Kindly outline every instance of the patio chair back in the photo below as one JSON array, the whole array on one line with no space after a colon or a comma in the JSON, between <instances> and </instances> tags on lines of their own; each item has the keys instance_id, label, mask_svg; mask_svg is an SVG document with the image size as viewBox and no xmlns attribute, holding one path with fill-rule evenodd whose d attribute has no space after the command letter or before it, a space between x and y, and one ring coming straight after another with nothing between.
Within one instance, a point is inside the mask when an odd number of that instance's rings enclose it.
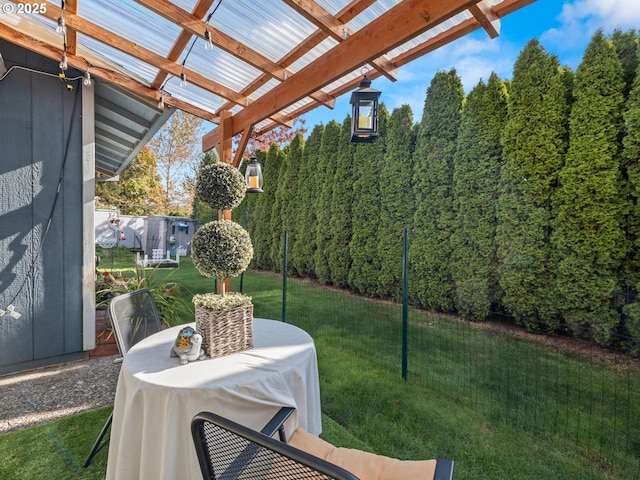
<instances>
[{"instance_id":1,"label":"patio chair back","mask_svg":"<svg viewBox=\"0 0 640 480\"><path fill-rule=\"evenodd\" d=\"M192 434L204 480L261 479L359 480L354 475L337 466L257 431L248 428L212 413L204 412L194 416L191 424Z\"/></svg>"},{"instance_id":2,"label":"patio chair back","mask_svg":"<svg viewBox=\"0 0 640 480\"><path fill-rule=\"evenodd\" d=\"M117 346L121 356L124 357L132 346L139 341L161 330L161 323L152 294L148 289L145 288L126 293L115 297L110 300L108 311L109 317L114 333ZM114 416L112 412L101 430L82 467L87 468L96 454L109 443L108 433Z\"/></svg>"},{"instance_id":3,"label":"patio chair back","mask_svg":"<svg viewBox=\"0 0 640 480\"><path fill-rule=\"evenodd\" d=\"M124 357L130 348L141 340L161 330L162 326L152 294L148 289L144 288L114 297L110 302L108 311L119 352Z\"/></svg>"}]
</instances>

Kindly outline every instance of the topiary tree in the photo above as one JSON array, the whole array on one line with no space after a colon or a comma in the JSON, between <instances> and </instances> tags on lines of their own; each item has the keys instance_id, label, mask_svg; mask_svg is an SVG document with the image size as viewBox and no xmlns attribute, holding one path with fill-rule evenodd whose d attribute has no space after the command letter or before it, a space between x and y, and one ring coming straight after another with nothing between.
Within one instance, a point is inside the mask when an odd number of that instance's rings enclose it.
<instances>
[{"instance_id":1,"label":"topiary tree","mask_svg":"<svg viewBox=\"0 0 640 480\"><path fill-rule=\"evenodd\" d=\"M197 270L206 277L220 279L237 276L246 270L253 256L253 248L249 234L242 226L230 220L215 220L205 224L194 233L191 245L193 263ZM242 201L246 191L243 177L235 167L225 163L217 162L205 166L198 172L195 191L198 200L219 211L232 209ZM228 299L219 299L216 293L194 295L193 302L196 306L215 311L234 307L240 305L251 305L251 298L240 294L235 294ZM224 290L222 297L226 296Z\"/></svg>"}]
</instances>

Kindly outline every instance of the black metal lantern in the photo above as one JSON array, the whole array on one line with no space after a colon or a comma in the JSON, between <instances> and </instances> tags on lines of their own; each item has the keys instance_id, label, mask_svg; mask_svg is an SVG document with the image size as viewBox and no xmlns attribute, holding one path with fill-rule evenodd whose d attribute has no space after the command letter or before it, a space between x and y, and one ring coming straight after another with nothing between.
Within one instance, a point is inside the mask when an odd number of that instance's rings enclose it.
<instances>
[{"instance_id":1,"label":"black metal lantern","mask_svg":"<svg viewBox=\"0 0 640 480\"><path fill-rule=\"evenodd\" d=\"M365 74L358 89L352 93L350 101L352 107L351 142L358 143L371 143L375 141L378 136L378 100L381 92L370 87L371 82Z\"/></svg>"},{"instance_id":2,"label":"black metal lantern","mask_svg":"<svg viewBox=\"0 0 640 480\"><path fill-rule=\"evenodd\" d=\"M246 169L245 176L245 183L247 188L246 193L262 193L263 179L261 166L255 157L252 157Z\"/></svg>"}]
</instances>

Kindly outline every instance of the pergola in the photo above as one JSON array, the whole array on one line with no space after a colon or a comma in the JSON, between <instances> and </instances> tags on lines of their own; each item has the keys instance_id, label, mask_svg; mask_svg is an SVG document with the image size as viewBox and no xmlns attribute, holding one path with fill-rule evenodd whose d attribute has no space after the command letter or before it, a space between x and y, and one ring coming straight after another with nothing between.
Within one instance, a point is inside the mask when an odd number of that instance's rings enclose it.
<instances>
[{"instance_id":1,"label":"pergola","mask_svg":"<svg viewBox=\"0 0 640 480\"><path fill-rule=\"evenodd\" d=\"M168 110L179 109L218 125L201 139L203 151L215 148L222 160L238 166L249 139L281 125L289 126L301 115L319 106L333 107L336 98L357 87L365 69L370 80L382 75L395 82L399 67L481 27L492 39L500 34L500 19L536 0L106 0L69 0L26 3L22 0L3 4L0 20L0 38L58 61L65 55L68 65L111 87L95 101L103 107L104 126L96 119L97 154L96 170L108 176L121 172L158 127L152 124L166 121ZM131 106L132 102L152 113L141 123L145 128L119 128L125 119L135 125L136 117L146 117ZM119 94L134 100L122 102L116 98ZM236 152L232 154L232 138L238 141ZM62 21L67 33L56 31Z\"/></svg>"}]
</instances>

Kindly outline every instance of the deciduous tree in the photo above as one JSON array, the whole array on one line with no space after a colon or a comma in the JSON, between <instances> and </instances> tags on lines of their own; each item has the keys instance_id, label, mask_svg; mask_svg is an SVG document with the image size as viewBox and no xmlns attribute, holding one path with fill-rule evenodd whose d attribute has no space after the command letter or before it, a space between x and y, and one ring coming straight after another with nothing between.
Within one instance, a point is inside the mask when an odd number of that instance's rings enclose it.
<instances>
[{"instance_id":1,"label":"deciduous tree","mask_svg":"<svg viewBox=\"0 0 640 480\"><path fill-rule=\"evenodd\" d=\"M156 134L149 143L149 149L155 156L157 160L157 170L164 192L164 197L159 208L162 214L178 213L186 215L190 214L190 208L192 201L190 189L185 187L185 181L196 170L200 151L202 132L201 128L202 120L190 114L177 110L169 120Z\"/></svg>"}]
</instances>

